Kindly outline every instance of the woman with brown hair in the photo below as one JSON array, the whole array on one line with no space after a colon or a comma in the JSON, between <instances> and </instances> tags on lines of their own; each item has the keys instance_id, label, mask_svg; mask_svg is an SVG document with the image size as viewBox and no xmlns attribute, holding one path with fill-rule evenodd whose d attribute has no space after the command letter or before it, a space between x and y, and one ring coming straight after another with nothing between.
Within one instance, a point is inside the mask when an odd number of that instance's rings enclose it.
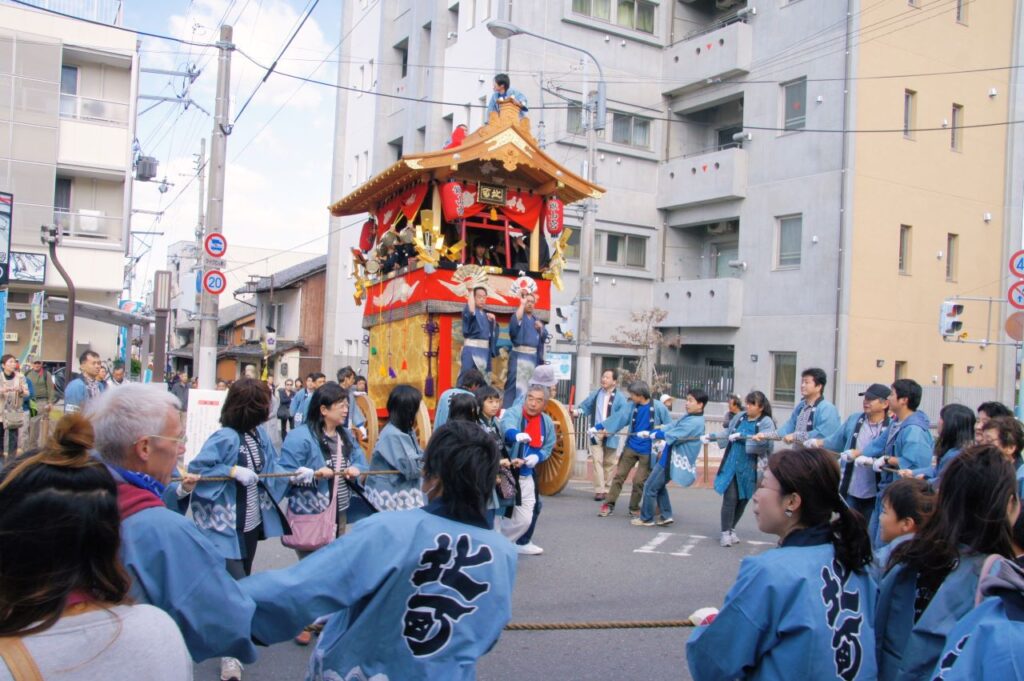
<instances>
[{"instance_id":1,"label":"woman with brown hair","mask_svg":"<svg viewBox=\"0 0 1024 681\"><path fill-rule=\"evenodd\" d=\"M29 389L27 383L18 367L18 361L12 354L5 354L0 359L0 420L0 457L14 457L18 451L18 432L27 419L23 404L25 397L29 395Z\"/></svg>"},{"instance_id":2,"label":"woman with brown hair","mask_svg":"<svg viewBox=\"0 0 1024 681\"><path fill-rule=\"evenodd\" d=\"M0 679L44 678L50 681L78 679L150 679L162 681L180 681L192 678L192 663L178 628L167 614L151 605L129 605L127 595L131 579L119 563L120 525L115 481L105 466L89 454L93 446L93 428L83 416L74 413L61 419L44 450L8 464L0 474L0 658Z\"/></svg>"}]
</instances>

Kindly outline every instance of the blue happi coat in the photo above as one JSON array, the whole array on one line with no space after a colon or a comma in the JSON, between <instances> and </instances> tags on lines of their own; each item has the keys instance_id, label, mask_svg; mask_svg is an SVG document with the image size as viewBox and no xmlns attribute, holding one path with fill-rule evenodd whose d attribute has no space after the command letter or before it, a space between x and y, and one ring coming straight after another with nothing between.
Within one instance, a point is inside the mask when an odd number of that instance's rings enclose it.
<instances>
[{"instance_id":1,"label":"blue happi coat","mask_svg":"<svg viewBox=\"0 0 1024 681\"><path fill-rule=\"evenodd\" d=\"M987 577L982 579L980 589L984 600L956 624L948 635L937 665L930 678L936 681L976 681L988 679L1024 679L1024 570L1013 562L1000 558Z\"/></svg>"},{"instance_id":2,"label":"blue happi coat","mask_svg":"<svg viewBox=\"0 0 1024 681\"><path fill-rule=\"evenodd\" d=\"M485 527L485 523L469 524L446 518L444 506L437 501L406 513L382 513L369 517L343 536L287 569L256 574L241 581L242 589L258 603L253 634L267 644L290 639L315 617L332 613L311 657L306 678L315 680L370 679L377 681L455 681L476 679L476 662L493 647L510 617L517 556L514 546L498 533Z\"/></svg>"},{"instance_id":3,"label":"blue happi coat","mask_svg":"<svg viewBox=\"0 0 1024 681\"><path fill-rule=\"evenodd\" d=\"M295 418L297 424L302 422L305 418L311 397L311 393L304 388L295 392L289 407L290 415Z\"/></svg>"},{"instance_id":4,"label":"blue happi coat","mask_svg":"<svg viewBox=\"0 0 1024 681\"><path fill-rule=\"evenodd\" d=\"M929 466L933 455L933 439L929 429L928 417L922 412L916 410L903 421L892 421L861 453L865 456L873 458L884 456L898 458L898 468L915 470ZM878 521L880 515L884 490L897 479L897 474L883 470L879 476L878 493L875 499L875 506L869 525L869 532L873 545L877 549L882 545Z\"/></svg>"},{"instance_id":5,"label":"blue happi coat","mask_svg":"<svg viewBox=\"0 0 1024 681\"><path fill-rule=\"evenodd\" d=\"M592 424L596 425L604 421L604 415L597 413L601 405L600 395L604 390L599 387L577 406L582 412L589 415ZM627 398L624 390L616 388L612 397L612 406L608 418L623 411L631 409L631 401ZM609 433L601 442L606 448L617 449L619 442L617 435Z\"/></svg>"},{"instance_id":6,"label":"blue happi coat","mask_svg":"<svg viewBox=\"0 0 1024 681\"><path fill-rule=\"evenodd\" d=\"M245 557L241 530L244 519L244 488L234 480L198 484L191 496L190 506L195 524L226 559L240 559ZM188 471L206 477L229 476L232 467L246 464L239 452L240 438L238 432L230 428L220 428L209 437L196 457L189 463ZM287 485L287 478L271 478L259 481L259 487L268 493L260 506L264 537L268 538L286 534L287 524L277 506ZM259 441L266 460L262 474L282 472L278 459L278 454L264 429L261 425L257 430ZM242 508L237 501L239 492L242 492Z\"/></svg>"},{"instance_id":7,"label":"blue happi coat","mask_svg":"<svg viewBox=\"0 0 1024 681\"><path fill-rule=\"evenodd\" d=\"M752 422L744 412L734 416L724 431L710 436L718 442L719 447L726 450L714 482L714 489L720 494L724 494L735 477L740 500L752 498L757 482L758 475L764 471L772 446L772 441L756 442L750 437L758 433L770 433L774 431L775 424L769 416L763 416L756 422ZM729 443L728 436L737 431L746 438Z\"/></svg>"},{"instance_id":8,"label":"blue happi coat","mask_svg":"<svg viewBox=\"0 0 1024 681\"><path fill-rule=\"evenodd\" d=\"M283 443L279 460L280 467L284 470L294 470L300 467L306 467L315 471L323 467L332 467L330 456L325 456L314 434L307 423L290 431ZM336 477L329 480L315 480L310 485L288 484L285 494L289 510L300 515L320 513L327 509L333 497L334 484L342 478ZM340 426L337 431L351 446L350 464L363 472L369 469L362 448L355 442L352 433Z\"/></svg>"},{"instance_id":9,"label":"blue happi coat","mask_svg":"<svg viewBox=\"0 0 1024 681\"><path fill-rule=\"evenodd\" d=\"M614 408L610 417L594 427L598 430L613 433L628 427L631 431L635 424L635 417L638 404L629 399L626 409L616 410ZM653 431L672 423L672 417L666 406L659 400L650 400L650 424L649 431ZM628 446L630 438L635 438L635 435L625 435ZM641 454L646 453L638 450Z\"/></svg>"},{"instance_id":10,"label":"blue happi coat","mask_svg":"<svg viewBox=\"0 0 1024 681\"><path fill-rule=\"evenodd\" d=\"M528 443L517 443L514 436L520 432L525 432L526 420L523 411L524 400L517 400L511 407L507 409L499 422L499 428L503 436L511 458L524 458L529 455L536 454L539 460L538 465L549 458L554 448L556 441L555 429L551 419L546 413L541 412L541 427L542 443L540 447L535 447ZM519 470L519 476L532 476L534 469L523 465Z\"/></svg>"},{"instance_id":11,"label":"blue happi coat","mask_svg":"<svg viewBox=\"0 0 1024 681\"><path fill-rule=\"evenodd\" d=\"M691 486L696 479L697 472L695 464L697 458L701 451L701 443L698 438L704 434L705 422L703 414L685 414L673 424L664 430L665 440L665 450L671 454L662 454L668 458L662 465L667 462L670 466L670 476L672 481L681 486L686 487Z\"/></svg>"},{"instance_id":12,"label":"blue happi coat","mask_svg":"<svg viewBox=\"0 0 1024 681\"><path fill-rule=\"evenodd\" d=\"M698 627L686 644L686 658L694 681L753 679L769 681L872 681L876 675L873 622L876 603L876 585L866 572L849 572L836 560L827 525L791 533L780 547L742 560L737 581L728 592L718 617L708 626Z\"/></svg>"},{"instance_id":13,"label":"blue happi coat","mask_svg":"<svg viewBox=\"0 0 1024 681\"><path fill-rule=\"evenodd\" d=\"M447 422L452 397L459 394L474 394L467 390L460 388L450 388L442 393L437 400L433 427L434 431Z\"/></svg>"},{"instance_id":14,"label":"blue happi coat","mask_svg":"<svg viewBox=\"0 0 1024 681\"><path fill-rule=\"evenodd\" d=\"M525 393L533 373L534 368L544 360L544 345L549 334L544 326L539 333L535 327L536 317L524 311L522 321L513 313L509 323L509 336L513 347L509 355L508 368L503 401L503 406L507 409L521 396Z\"/></svg>"},{"instance_id":15,"label":"blue happi coat","mask_svg":"<svg viewBox=\"0 0 1024 681\"><path fill-rule=\"evenodd\" d=\"M456 383L460 384L465 373L472 369L476 369L486 376L487 372L491 370L491 358L495 355L497 339L496 326L487 317L487 312L479 307L474 314L467 303L463 310L461 318L463 339L486 343L483 347L477 347L464 343L460 356L461 367Z\"/></svg>"},{"instance_id":16,"label":"blue happi coat","mask_svg":"<svg viewBox=\"0 0 1024 681\"><path fill-rule=\"evenodd\" d=\"M421 488L421 471L423 455L415 432L405 433L390 423L381 430L370 459L369 471L386 470L399 470L400 474L370 476L366 478L365 489L367 497L374 507L381 511L408 510L421 507L426 503Z\"/></svg>"},{"instance_id":17,"label":"blue happi coat","mask_svg":"<svg viewBox=\"0 0 1024 681\"><path fill-rule=\"evenodd\" d=\"M137 602L150 604L166 612L178 626L194 661L199 662L213 657L232 656L249 663L256 659L256 650L251 638L251 628L256 606L225 569L224 557L197 528L193 522L173 510L157 506L138 511L121 521L121 560L131 579L130 597ZM115 471L110 471L119 484L129 484Z\"/></svg>"},{"instance_id":18,"label":"blue happi coat","mask_svg":"<svg viewBox=\"0 0 1024 681\"><path fill-rule=\"evenodd\" d=\"M778 429L777 434L783 436L795 433L798 417L804 409L812 408L811 427L806 434L805 438L798 437L797 440L808 439L827 438L841 427L841 419L835 405L821 397L818 402L812 407L802 398L792 412L788 420Z\"/></svg>"},{"instance_id":19,"label":"blue happi coat","mask_svg":"<svg viewBox=\"0 0 1024 681\"><path fill-rule=\"evenodd\" d=\"M896 565L886 574L880 585L878 613L875 622L880 681L908 681L927 678L938 662L947 636L959 619L969 612L973 606L980 571L986 556L977 554L962 555L956 568L947 575L919 619L914 623L914 608L917 595L917 573L903 565Z\"/></svg>"}]
</instances>

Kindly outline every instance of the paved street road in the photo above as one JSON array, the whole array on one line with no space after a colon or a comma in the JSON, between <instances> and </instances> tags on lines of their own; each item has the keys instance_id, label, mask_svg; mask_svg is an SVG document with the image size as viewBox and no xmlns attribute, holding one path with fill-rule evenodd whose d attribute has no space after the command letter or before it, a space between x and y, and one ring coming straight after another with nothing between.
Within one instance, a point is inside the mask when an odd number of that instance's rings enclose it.
<instances>
[{"instance_id":1,"label":"paved street road","mask_svg":"<svg viewBox=\"0 0 1024 681\"><path fill-rule=\"evenodd\" d=\"M546 549L542 556L520 556L512 621L573 621L681 619L702 605L719 606L736 575L741 558L768 549L774 539L758 532L749 508L737 531L744 544L726 549L718 546L719 496L711 490L670 488L677 523L667 528L631 527L625 515L629 487L625 489L615 516L599 518L587 483L574 481L559 496L546 499L535 541ZM677 681L690 678L684 658L689 629L650 629L547 632L506 632L489 655L479 663L479 679L486 681L642 679L646 681ZM260 660L246 669L244 681L302 679L310 651L287 642L264 650ZM275 540L262 543L257 558L257 570L289 565L295 558ZM211 661L196 666L195 679L203 681L218 679L219 665Z\"/></svg>"}]
</instances>

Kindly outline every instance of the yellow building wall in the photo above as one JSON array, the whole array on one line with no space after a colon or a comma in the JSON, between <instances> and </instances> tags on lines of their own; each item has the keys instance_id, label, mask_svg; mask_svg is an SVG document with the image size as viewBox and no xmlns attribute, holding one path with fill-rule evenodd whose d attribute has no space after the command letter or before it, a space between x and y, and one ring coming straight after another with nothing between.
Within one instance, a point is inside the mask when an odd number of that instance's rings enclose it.
<instances>
[{"instance_id":1,"label":"yellow building wall","mask_svg":"<svg viewBox=\"0 0 1024 681\"><path fill-rule=\"evenodd\" d=\"M889 31L872 31L856 37L853 129L896 129L900 132L854 134L851 201L852 259L850 268L849 343L845 369L850 383L891 382L896 361L907 362L907 376L927 387L942 382L942 365L953 364L953 387L995 389L999 369L996 349L944 342L938 330L939 308L946 296L958 295L1004 297L999 281L1005 267L1003 203L1007 137L1006 126L962 129L961 151L951 151L951 131L941 127L951 120L953 102L964 106L964 125L1006 121L1008 114L1009 70L943 75L909 75L900 78L868 79L864 76L962 71L1012 63L1014 2L969 3L967 25L956 22L952 2L946 12L897 21ZM965 303L964 328L972 339L1005 339L1001 330L1007 307L993 306L991 330L985 333L989 306L983 302ZM905 0L887 0L861 19L872 24L913 12ZM933 132L919 131L906 138L903 133L904 90L916 91L912 128L940 128ZM900 225L912 226L908 275L898 271ZM955 280L946 278L947 233L960 236ZM984 213L991 213L991 222L984 222Z\"/></svg>"}]
</instances>

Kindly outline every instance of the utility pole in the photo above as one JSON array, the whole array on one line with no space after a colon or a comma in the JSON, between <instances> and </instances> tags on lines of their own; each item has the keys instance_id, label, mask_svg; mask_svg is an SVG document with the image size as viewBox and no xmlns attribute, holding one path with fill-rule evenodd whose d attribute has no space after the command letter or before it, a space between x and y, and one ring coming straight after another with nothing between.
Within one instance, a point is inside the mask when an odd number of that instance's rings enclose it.
<instances>
[{"instance_id":1,"label":"utility pole","mask_svg":"<svg viewBox=\"0 0 1024 681\"><path fill-rule=\"evenodd\" d=\"M231 61L233 30L230 25L222 25L220 29L217 84L214 123L211 144L209 187L206 215L207 231L221 232L223 228L223 203L224 195L227 137L231 131L229 118L230 70ZM204 285L201 292L199 321L198 362L195 372L201 389L214 389L216 381L218 297L207 292ZM203 275L212 267L213 261L203 250L200 255Z\"/></svg>"},{"instance_id":2,"label":"utility pole","mask_svg":"<svg viewBox=\"0 0 1024 681\"><path fill-rule=\"evenodd\" d=\"M206 142L205 138L201 138L200 151L196 159L196 166L198 181L198 210L195 234L195 260L196 282L199 282L202 275L203 257L203 246L202 242L205 234L205 220ZM198 377L198 369L200 361L199 342L201 330L198 314L201 302L200 294L202 290L200 283L197 291L192 293L193 299L192 309L194 322L192 378Z\"/></svg>"}]
</instances>

